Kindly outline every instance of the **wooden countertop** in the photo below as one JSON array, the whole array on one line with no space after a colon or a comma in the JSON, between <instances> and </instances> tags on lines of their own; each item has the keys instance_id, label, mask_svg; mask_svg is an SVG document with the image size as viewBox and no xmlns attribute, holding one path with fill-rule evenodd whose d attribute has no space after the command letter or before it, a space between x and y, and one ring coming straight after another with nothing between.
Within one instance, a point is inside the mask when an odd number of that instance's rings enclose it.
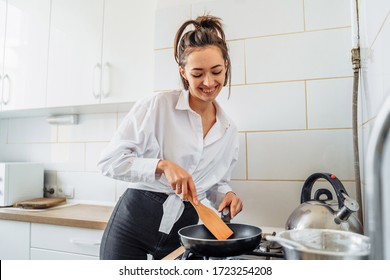
<instances>
[{"instance_id":1,"label":"wooden countertop","mask_svg":"<svg viewBox=\"0 0 390 280\"><path fill-rule=\"evenodd\" d=\"M77 227L96 229L103 229L105 228L113 210L112 206L93 205L85 204L77 204L73 205L67 205L60 207L50 208L43 210L24 210L18 209L0 208L0 219L38 223Z\"/></svg>"}]
</instances>

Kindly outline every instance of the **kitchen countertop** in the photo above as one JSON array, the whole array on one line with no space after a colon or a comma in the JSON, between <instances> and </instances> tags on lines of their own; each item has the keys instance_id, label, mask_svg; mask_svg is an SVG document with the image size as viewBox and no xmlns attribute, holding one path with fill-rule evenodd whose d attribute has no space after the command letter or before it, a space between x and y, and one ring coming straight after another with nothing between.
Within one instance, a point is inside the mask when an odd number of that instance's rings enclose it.
<instances>
[{"instance_id":1,"label":"kitchen countertop","mask_svg":"<svg viewBox=\"0 0 390 280\"><path fill-rule=\"evenodd\" d=\"M25 222L40 223L84 228L99 229L103 230L105 228L113 210L112 206L81 204L74 204L72 205L67 205L59 206L42 210L34 210L14 208L0 208L0 219L6 220L23 221Z\"/></svg>"},{"instance_id":2,"label":"kitchen countertop","mask_svg":"<svg viewBox=\"0 0 390 280\"><path fill-rule=\"evenodd\" d=\"M34 210L18 208L0 208L0 219L38 223L39 223L87 228L96 229L104 229L106 226L114 207L112 206L79 203L77 204L67 204L46 209L40 210ZM281 232L286 229L279 227L271 227L257 226L261 228L263 233Z\"/></svg>"}]
</instances>

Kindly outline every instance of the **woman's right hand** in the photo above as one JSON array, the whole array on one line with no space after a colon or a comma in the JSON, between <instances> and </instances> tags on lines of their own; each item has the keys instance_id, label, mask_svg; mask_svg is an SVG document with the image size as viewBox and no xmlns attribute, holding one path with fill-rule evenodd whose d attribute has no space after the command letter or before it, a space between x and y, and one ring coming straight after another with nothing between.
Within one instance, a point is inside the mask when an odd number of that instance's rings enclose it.
<instances>
[{"instance_id":1,"label":"woman's right hand","mask_svg":"<svg viewBox=\"0 0 390 280\"><path fill-rule=\"evenodd\" d=\"M175 163L168 160L159 160L156 170L156 173L164 173L164 174L172 188L178 194L182 194L182 199L184 200L188 199L188 193L190 192L191 195L195 204L198 204L197 192L191 175L185 170Z\"/></svg>"}]
</instances>

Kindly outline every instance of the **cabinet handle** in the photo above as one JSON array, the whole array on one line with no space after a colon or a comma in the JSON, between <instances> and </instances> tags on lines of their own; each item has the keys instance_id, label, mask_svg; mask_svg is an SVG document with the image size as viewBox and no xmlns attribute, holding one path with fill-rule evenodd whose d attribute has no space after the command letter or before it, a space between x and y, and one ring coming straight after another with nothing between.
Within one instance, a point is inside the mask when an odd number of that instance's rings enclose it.
<instances>
[{"instance_id":1,"label":"cabinet handle","mask_svg":"<svg viewBox=\"0 0 390 280\"><path fill-rule=\"evenodd\" d=\"M10 82L8 74L5 74L2 79L2 93L3 91L2 97L2 101L4 105L7 105L8 101L9 103L10 91ZM7 84L6 82L7 80Z\"/></svg>"},{"instance_id":2,"label":"cabinet handle","mask_svg":"<svg viewBox=\"0 0 390 280\"><path fill-rule=\"evenodd\" d=\"M102 84L102 94L105 98L109 96L110 92L110 76L111 72L110 63L106 62L103 66Z\"/></svg>"},{"instance_id":3,"label":"cabinet handle","mask_svg":"<svg viewBox=\"0 0 390 280\"><path fill-rule=\"evenodd\" d=\"M96 99L100 98L100 89L101 71L101 65L102 64L98 63L94 66L93 71L93 86L92 84L93 90L93 95Z\"/></svg>"},{"instance_id":4,"label":"cabinet handle","mask_svg":"<svg viewBox=\"0 0 390 280\"><path fill-rule=\"evenodd\" d=\"M77 245L86 246L100 246L101 242L99 241L97 241L85 239L72 238L74 239L70 239L70 243Z\"/></svg>"}]
</instances>

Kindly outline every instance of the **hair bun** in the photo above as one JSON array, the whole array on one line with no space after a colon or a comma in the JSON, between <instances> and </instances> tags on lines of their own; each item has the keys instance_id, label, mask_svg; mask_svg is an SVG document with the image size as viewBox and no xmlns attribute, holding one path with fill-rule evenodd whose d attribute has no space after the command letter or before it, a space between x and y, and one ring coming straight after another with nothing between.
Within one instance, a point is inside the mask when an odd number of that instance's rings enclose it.
<instances>
[{"instance_id":1,"label":"hair bun","mask_svg":"<svg viewBox=\"0 0 390 280\"><path fill-rule=\"evenodd\" d=\"M204 16L199 16L195 19L194 23L195 29L199 30L201 28L208 29L217 34L224 40L225 40L225 35L223 31L222 22L220 18L215 16L207 15L202 15Z\"/></svg>"},{"instance_id":2,"label":"hair bun","mask_svg":"<svg viewBox=\"0 0 390 280\"><path fill-rule=\"evenodd\" d=\"M201 16L196 19L196 23L197 21L201 27L206 28L214 28L219 19L215 17L207 16Z\"/></svg>"}]
</instances>

